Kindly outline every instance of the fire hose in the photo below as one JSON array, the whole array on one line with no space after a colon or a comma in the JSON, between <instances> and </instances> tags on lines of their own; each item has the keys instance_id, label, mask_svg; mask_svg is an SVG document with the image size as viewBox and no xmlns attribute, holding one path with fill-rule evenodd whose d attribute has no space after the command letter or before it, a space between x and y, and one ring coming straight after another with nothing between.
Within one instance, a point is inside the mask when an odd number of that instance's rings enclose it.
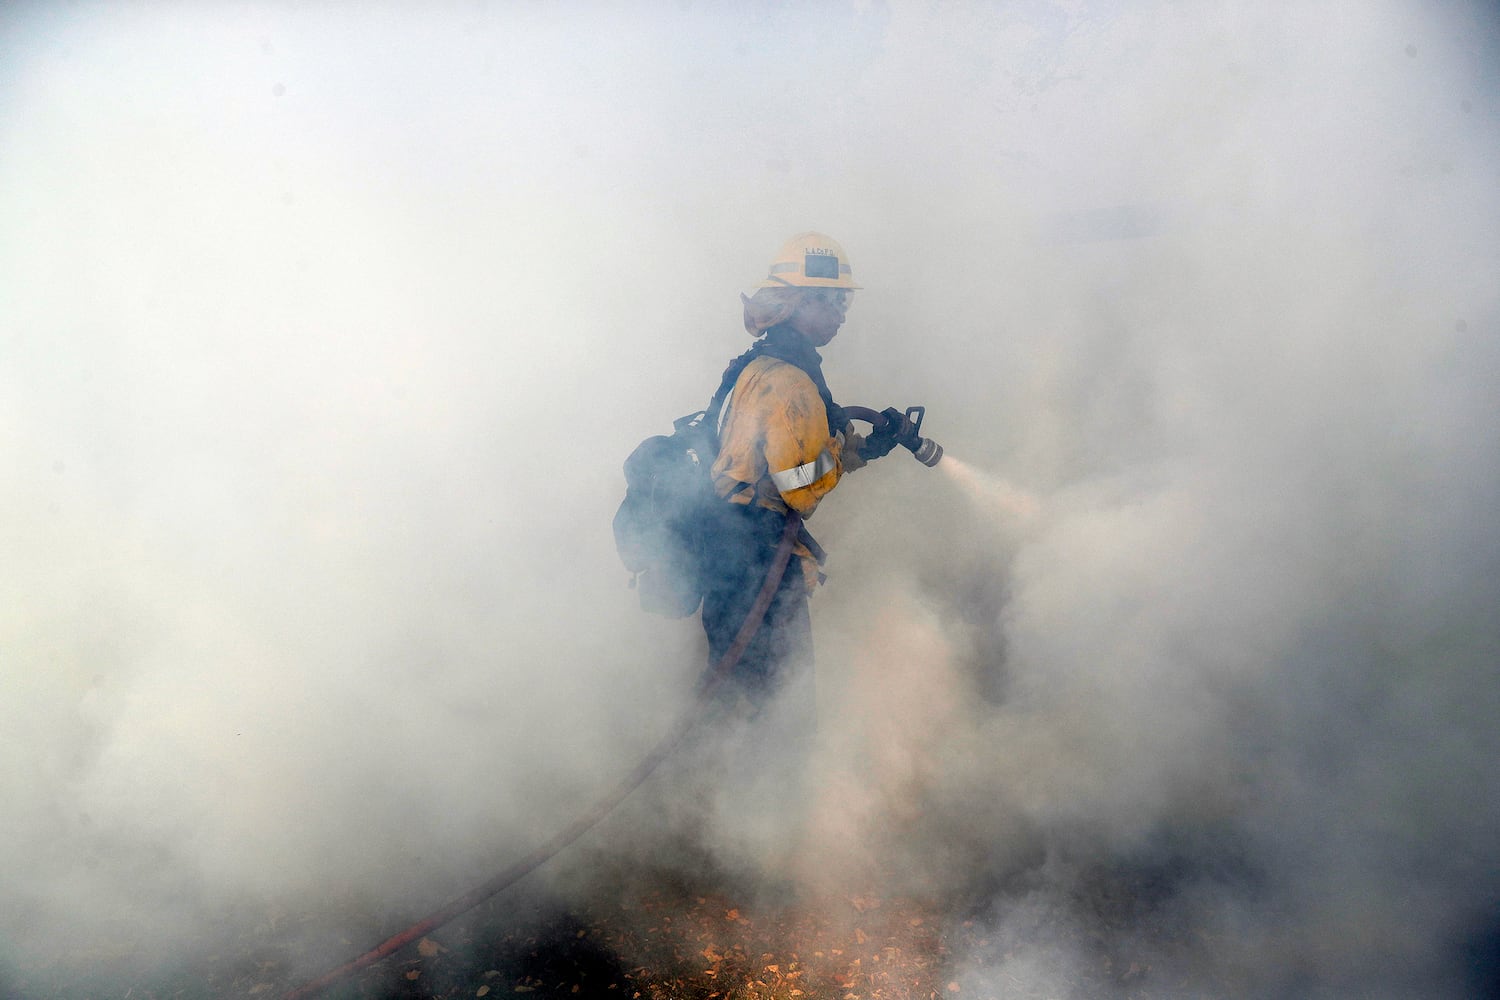
<instances>
[{"instance_id":1,"label":"fire hose","mask_svg":"<svg viewBox=\"0 0 1500 1000\"><path fill-rule=\"evenodd\" d=\"M308 1000L363 968L373 965L506 889L578 840L625 800L666 760L698 723L702 715L697 709L706 703L739 660L762 623L790 561L792 547L802 529L802 518L794 511L790 511L764 581L731 646L705 676L694 704L620 783L587 812L520 859L481 884L364 953L285 994L283 1000ZM849 417L870 423L878 432L896 423L894 439L926 466L936 466L944 454L941 445L918 435L926 408L914 405L903 413L892 408L882 411L852 405L844 410Z\"/></svg>"},{"instance_id":2,"label":"fire hose","mask_svg":"<svg viewBox=\"0 0 1500 1000\"><path fill-rule=\"evenodd\" d=\"M284 1000L308 1000L354 973L385 958L509 887L583 836L638 788L694 729L702 714L689 710L611 793L601 799L592 809L524 856L480 885L350 961L285 994ZM734 640L700 685L695 707L704 704L737 663L762 623L786 569L803 520L794 512L790 512L762 586Z\"/></svg>"}]
</instances>

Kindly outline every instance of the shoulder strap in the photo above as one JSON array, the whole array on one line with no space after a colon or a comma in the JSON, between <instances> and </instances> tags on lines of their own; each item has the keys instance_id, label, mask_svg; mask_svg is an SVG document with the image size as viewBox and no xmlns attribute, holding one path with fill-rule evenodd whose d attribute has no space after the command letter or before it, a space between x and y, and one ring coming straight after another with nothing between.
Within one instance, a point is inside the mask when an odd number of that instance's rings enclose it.
<instances>
[{"instance_id":1,"label":"shoulder strap","mask_svg":"<svg viewBox=\"0 0 1500 1000\"><path fill-rule=\"evenodd\" d=\"M758 341L754 346L729 363L722 375L720 384L706 409L703 421L705 426L714 437L717 446L717 432L719 420L722 409L740 376L748 365L761 355L767 353L765 341Z\"/></svg>"}]
</instances>

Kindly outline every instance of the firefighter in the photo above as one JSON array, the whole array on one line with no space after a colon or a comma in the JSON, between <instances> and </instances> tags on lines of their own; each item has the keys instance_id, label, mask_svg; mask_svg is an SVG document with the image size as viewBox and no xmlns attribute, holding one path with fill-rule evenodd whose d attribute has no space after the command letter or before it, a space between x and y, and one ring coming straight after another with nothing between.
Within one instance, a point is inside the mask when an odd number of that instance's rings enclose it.
<instances>
[{"instance_id":1,"label":"firefighter","mask_svg":"<svg viewBox=\"0 0 1500 1000\"><path fill-rule=\"evenodd\" d=\"M833 399L823 375L819 351L839 334L856 288L847 256L839 243L822 233L806 232L793 237L778 252L753 296L742 296L745 330L761 340L728 369L735 382L719 419L720 452L712 470L714 491L729 504L713 550L713 569L706 589L702 618L710 649L710 663L717 662L733 641L764 580L789 510L807 519L843 476L888 453L895 445L894 426L865 438L857 434ZM793 548L795 559L783 578L761 628L740 659L732 678L741 693L757 704L812 664L808 596L820 581L819 550L805 531Z\"/></svg>"},{"instance_id":2,"label":"firefighter","mask_svg":"<svg viewBox=\"0 0 1500 1000\"><path fill-rule=\"evenodd\" d=\"M845 475L888 453L896 443L896 424L862 438L833 399L823 375L819 351L839 334L856 287L844 248L825 234L806 232L789 239L771 262L768 275L751 296L742 296L745 328L758 342L725 370L724 385L733 384L719 420L720 453L711 470L715 492L723 501L712 543L702 611L711 665L718 662L733 642L765 580L790 511L807 519ZM821 549L804 530L760 628L721 687L713 730L728 734L723 791L737 802L735 826L747 840L760 842L757 854L784 857L798 835L805 763L817 725L808 598L820 581Z\"/></svg>"}]
</instances>

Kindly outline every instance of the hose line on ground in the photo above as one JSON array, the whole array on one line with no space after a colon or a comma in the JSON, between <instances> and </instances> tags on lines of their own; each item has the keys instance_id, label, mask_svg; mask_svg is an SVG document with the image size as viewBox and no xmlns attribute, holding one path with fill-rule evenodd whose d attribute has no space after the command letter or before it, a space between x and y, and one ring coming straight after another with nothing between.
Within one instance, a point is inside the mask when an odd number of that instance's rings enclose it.
<instances>
[{"instance_id":1,"label":"hose line on ground","mask_svg":"<svg viewBox=\"0 0 1500 1000\"><path fill-rule=\"evenodd\" d=\"M593 808L519 860L475 888L453 900L420 921L394 935L363 954L285 994L284 1000L309 1000L348 976L385 958L504 890L575 842L624 801L669 756L700 721L700 709L733 668L760 627L790 561L792 547L802 524L800 516L789 510L786 523L763 584L731 646L707 674L694 703L655 746L610 794L601 799Z\"/></svg>"}]
</instances>

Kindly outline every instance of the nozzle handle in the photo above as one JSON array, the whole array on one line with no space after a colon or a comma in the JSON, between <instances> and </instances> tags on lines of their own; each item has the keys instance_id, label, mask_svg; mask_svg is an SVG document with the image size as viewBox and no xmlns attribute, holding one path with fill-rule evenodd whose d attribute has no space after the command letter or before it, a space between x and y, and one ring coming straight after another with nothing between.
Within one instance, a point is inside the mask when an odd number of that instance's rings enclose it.
<instances>
[{"instance_id":1,"label":"nozzle handle","mask_svg":"<svg viewBox=\"0 0 1500 1000\"><path fill-rule=\"evenodd\" d=\"M935 442L921 437L918 433L925 415L925 406L908 407L903 416L892 407L883 412L861 406L846 406L845 411L848 417L868 422L877 430L883 430L900 416L903 425L894 429L898 435L897 443L909 449L920 463L929 467L936 466L943 456L943 448Z\"/></svg>"}]
</instances>

